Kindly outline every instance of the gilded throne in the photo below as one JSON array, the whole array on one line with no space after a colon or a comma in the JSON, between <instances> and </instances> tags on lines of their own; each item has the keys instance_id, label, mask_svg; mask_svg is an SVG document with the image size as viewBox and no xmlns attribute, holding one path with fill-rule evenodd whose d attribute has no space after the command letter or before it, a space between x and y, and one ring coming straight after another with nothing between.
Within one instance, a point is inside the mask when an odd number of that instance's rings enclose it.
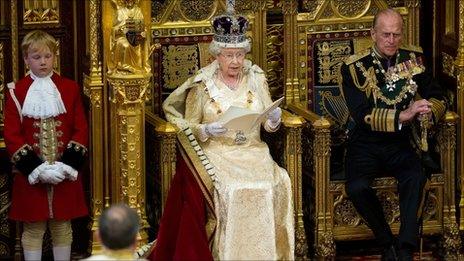
<instances>
[{"instance_id":1,"label":"gilded throne","mask_svg":"<svg viewBox=\"0 0 464 261\"><path fill-rule=\"evenodd\" d=\"M211 59L208 49L208 45L212 38L211 18L225 11L225 1L198 1L194 4L190 2L178 1L154 1L152 7L152 32L153 42L159 46L152 55L153 81L146 113L146 154L147 184L156 184L148 188L147 196L148 208L154 211L148 210L149 221L156 232L156 228L169 188L170 182L175 172L176 162L176 134L178 130L172 125L165 121L160 106L163 100L175 89L200 68L209 63ZM305 121L285 110L283 114L283 125L279 132L262 138L267 140L276 161L283 167L287 169L291 179L295 204L294 210L297 256L306 257L307 247L303 225L301 201L301 158L300 137L301 129ZM266 57L275 57L282 60L282 50L278 35L282 26L273 27L266 24L267 9L270 5L263 0L251 2L245 1L237 1L236 8L238 13L246 15L251 24L247 34L252 43L252 49L248 58L252 60L267 72L273 100L283 95L282 84L278 79L280 72L279 68L281 61L268 62Z\"/></svg>"},{"instance_id":2,"label":"gilded throne","mask_svg":"<svg viewBox=\"0 0 464 261\"><path fill-rule=\"evenodd\" d=\"M379 10L389 7L395 7L403 15L406 31L405 40L406 44L413 45L418 43L418 31L414 30L419 8L417 4L405 4L388 1L326 1L320 4L313 1L303 1L300 11L294 18L294 25L285 25L290 30L294 30L297 34L294 48L298 50L294 59L300 66L296 70L301 90L308 90L299 94L299 100L288 104L290 110L302 116L309 121L309 126L303 130L302 143L314 148L310 151L303 151L303 177L304 182L303 197L306 202L304 210L308 235L314 236L310 241L314 246L316 257L335 258L336 250L336 241L340 241L372 238L371 232L357 213L344 191L343 155L344 151L345 128L344 124L349 116L343 97L338 85L340 64L345 57L372 46L369 32L374 14ZM439 154L441 171L432 174L428 199L424 206L424 224L423 231L425 235L442 234L446 257L455 257L460 245L456 215L455 190L456 181L455 174L456 125L457 117L455 113L449 111L437 130L438 145L432 149ZM399 232L399 213L398 196L396 192L396 180L392 177L376 178L373 185L384 207L385 215L395 234Z\"/></svg>"},{"instance_id":3,"label":"gilded throne","mask_svg":"<svg viewBox=\"0 0 464 261\"><path fill-rule=\"evenodd\" d=\"M250 58L266 70L271 81L270 86L273 98L284 95L287 108L297 115L284 111L284 128L276 135L281 135L280 142L271 142L270 146L274 157L280 165L286 167L291 177L294 191L297 252L296 257L306 257L306 238L316 257L334 257L336 252L335 241L373 238L370 231L359 217L345 194L342 169L343 165L338 159L343 153L343 130L339 125L348 117L337 85L339 62L349 55L370 46L369 30L374 14L380 9L388 7L388 1L353 1L326 1L298 1L286 0L273 5L265 1L245 2L238 4L251 22L250 38L253 44ZM160 105L170 92L210 59L205 48L212 35L209 19L224 9L224 1L215 1L211 4L199 1L196 6L187 7L177 1L153 1L152 32L153 41L161 46L152 55L153 73L154 77L148 101L146 119L147 183L156 185L147 195L147 202L155 202L149 208L162 209L169 187L170 181L175 172L176 152L176 129L164 121ZM440 154L441 171L432 175L429 198L425 210L424 234L443 234L445 238L445 248L451 256L459 246L454 190L455 178L456 114L448 112L438 131L439 146L435 148ZM376 180L375 186L385 205L385 210L394 232L398 233L399 223L398 203L394 178L385 177ZM418 44L418 33L414 30L418 15L418 5L401 3L394 6L404 15L406 29L406 44ZM151 219L155 228L162 211L153 211ZM277 10L282 20L276 19L271 21L269 13ZM303 232L303 210L304 208L306 233Z\"/></svg>"}]
</instances>

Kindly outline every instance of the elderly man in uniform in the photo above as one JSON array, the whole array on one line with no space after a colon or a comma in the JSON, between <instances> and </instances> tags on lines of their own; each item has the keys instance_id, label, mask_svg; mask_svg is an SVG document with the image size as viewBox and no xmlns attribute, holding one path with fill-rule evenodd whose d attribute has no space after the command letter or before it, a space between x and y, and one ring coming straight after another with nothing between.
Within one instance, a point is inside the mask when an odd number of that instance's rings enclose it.
<instances>
[{"instance_id":1,"label":"elderly man in uniform","mask_svg":"<svg viewBox=\"0 0 464 261\"><path fill-rule=\"evenodd\" d=\"M433 123L438 121L445 114L446 104L442 98L440 88L426 71L421 55L421 49L417 47L400 48L403 35L403 21L401 15L393 9L384 9L375 16L371 36L374 43L373 47L347 58L341 68L342 78L342 87L350 113L355 125L349 134L345 163L346 179L346 191L358 212L373 232L378 242L384 249L381 260L412 260L412 254L417 245L419 228L418 215L420 203L423 195L423 188L427 178L422 169L420 158L410 141L413 121L425 117ZM396 240L385 218L381 204L370 184L374 178L386 174L392 175L397 179L400 205L400 217L401 225L399 235Z\"/></svg>"}]
</instances>

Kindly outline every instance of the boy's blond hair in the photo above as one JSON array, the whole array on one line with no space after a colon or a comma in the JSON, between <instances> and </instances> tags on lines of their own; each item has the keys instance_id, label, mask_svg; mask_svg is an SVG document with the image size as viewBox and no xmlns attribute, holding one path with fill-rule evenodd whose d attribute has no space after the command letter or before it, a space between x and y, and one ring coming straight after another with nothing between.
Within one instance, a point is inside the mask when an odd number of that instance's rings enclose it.
<instances>
[{"instance_id":1,"label":"boy's blond hair","mask_svg":"<svg viewBox=\"0 0 464 261\"><path fill-rule=\"evenodd\" d=\"M23 38L23 40L21 46L23 57L26 58L30 48L34 51L39 50L45 47L48 47L50 51L54 54L56 54L57 44L57 43L54 37L47 33L41 30L35 30L30 32Z\"/></svg>"}]
</instances>

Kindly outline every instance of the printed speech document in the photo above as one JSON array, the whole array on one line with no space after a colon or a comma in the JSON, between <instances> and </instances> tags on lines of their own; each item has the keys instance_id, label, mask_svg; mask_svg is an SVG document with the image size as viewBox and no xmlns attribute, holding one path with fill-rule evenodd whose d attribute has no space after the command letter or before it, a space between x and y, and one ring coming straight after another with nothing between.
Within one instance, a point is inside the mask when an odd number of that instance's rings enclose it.
<instances>
[{"instance_id":1,"label":"printed speech document","mask_svg":"<svg viewBox=\"0 0 464 261\"><path fill-rule=\"evenodd\" d=\"M284 96L275 101L262 112L260 113L244 108L234 106L230 106L224 114L220 117L219 122L226 128L230 130L235 130L248 131L255 127L256 125L260 124L265 120L266 120L269 113L280 105L284 99Z\"/></svg>"}]
</instances>

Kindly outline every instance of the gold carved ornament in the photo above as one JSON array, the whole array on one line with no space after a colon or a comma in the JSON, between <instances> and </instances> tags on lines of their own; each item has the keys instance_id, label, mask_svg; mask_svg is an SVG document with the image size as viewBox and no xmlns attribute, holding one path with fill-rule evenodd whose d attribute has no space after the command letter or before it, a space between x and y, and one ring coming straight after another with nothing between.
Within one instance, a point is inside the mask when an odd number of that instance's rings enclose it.
<instances>
[{"instance_id":1,"label":"gold carved ornament","mask_svg":"<svg viewBox=\"0 0 464 261\"><path fill-rule=\"evenodd\" d=\"M445 258L447 260L458 260L457 258L459 251L461 247L461 239L459 233L459 228L456 222L449 222L448 220L448 225L445 225L444 230L444 239L445 237L444 243L445 251L446 249Z\"/></svg>"},{"instance_id":2,"label":"gold carved ornament","mask_svg":"<svg viewBox=\"0 0 464 261\"><path fill-rule=\"evenodd\" d=\"M266 0L266 8L269 9L274 9L281 8L282 6L282 2L278 0Z\"/></svg>"},{"instance_id":3,"label":"gold carved ornament","mask_svg":"<svg viewBox=\"0 0 464 261\"><path fill-rule=\"evenodd\" d=\"M7 190L1 193L0 194L0 221L0 234L4 236L5 237L9 237L10 235L10 230L8 218L8 213L9 207L11 203L10 199L9 190ZM2 175L2 177L0 177L0 188L5 189L7 184L8 184L8 175ZM8 253L5 253L0 250L0 255L3 255Z\"/></svg>"},{"instance_id":4,"label":"gold carved ornament","mask_svg":"<svg viewBox=\"0 0 464 261\"><path fill-rule=\"evenodd\" d=\"M272 97L276 97L281 93L279 93L281 86L284 81L284 69L283 52L284 48L283 43L283 25L270 25L266 27L267 42L266 46L267 52L266 56L267 66L267 77L269 89Z\"/></svg>"},{"instance_id":5,"label":"gold carved ornament","mask_svg":"<svg viewBox=\"0 0 464 261\"><path fill-rule=\"evenodd\" d=\"M211 3L214 1L198 1L184 0L180 0L179 6L183 15L189 20L197 21L201 21L209 18L212 12L214 11L215 7L214 3Z\"/></svg>"},{"instance_id":6,"label":"gold carved ornament","mask_svg":"<svg viewBox=\"0 0 464 261\"><path fill-rule=\"evenodd\" d=\"M318 9L325 1L323 0L303 0L302 3L302 7L303 11L309 13L311 18L312 17L313 17Z\"/></svg>"},{"instance_id":7,"label":"gold carved ornament","mask_svg":"<svg viewBox=\"0 0 464 261\"><path fill-rule=\"evenodd\" d=\"M333 9L339 16L349 18L360 16L368 10L371 4L371 0L331 0L332 7Z\"/></svg>"},{"instance_id":8,"label":"gold carved ornament","mask_svg":"<svg viewBox=\"0 0 464 261\"><path fill-rule=\"evenodd\" d=\"M113 2L119 6L129 8L133 8L133 7L138 5L140 0L112 0Z\"/></svg>"},{"instance_id":9,"label":"gold carved ornament","mask_svg":"<svg viewBox=\"0 0 464 261\"><path fill-rule=\"evenodd\" d=\"M156 23L160 22L162 17L165 13L170 1L156 0L152 0L151 3L151 11L152 23Z\"/></svg>"},{"instance_id":10,"label":"gold carved ornament","mask_svg":"<svg viewBox=\"0 0 464 261\"><path fill-rule=\"evenodd\" d=\"M320 241L318 243L316 250L316 254L317 256L326 257L331 257L335 256L336 251L335 250L336 248L334 238L332 231L327 231L320 233L319 237Z\"/></svg>"},{"instance_id":11,"label":"gold carved ornament","mask_svg":"<svg viewBox=\"0 0 464 261\"><path fill-rule=\"evenodd\" d=\"M117 104L118 100L122 105L137 104L141 104L145 103L146 96L146 92L149 84L149 78L143 78L119 79L114 78L109 80L113 86L110 90L110 101Z\"/></svg>"},{"instance_id":12,"label":"gold carved ornament","mask_svg":"<svg viewBox=\"0 0 464 261\"><path fill-rule=\"evenodd\" d=\"M117 12L115 17L117 22L113 26L110 38L110 54L111 58L108 64L108 74L127 75L139 74L144 75L149 74L151 70L148 60L151 53L157 45L148 46L147 37L147 31L145 27L143 14L141 8L137 5L139 1L137 0L111 0L116 6Z\"/></svg>"},{"instance_id":13,"label":"gold carved ornament","mask_svg":"<svg viewBox=\"0 0 464 261\"><path fill-rule=\"evenodd\" d=\"M442 52L442 63L443 73L451 77L456 78L455 71L454 58L450 55L444 52Z\"/></svg>"},{"instance_id":14,"label":"gold carved ornament","mask_svg":"<svg viewBox=\"0 0 464 261\"><path fill-rule=\"evenodd\" d=\"M390 225L394 223L399 221L400 214L399 203L399 199L398 194L394 192L391 190L386 191L380 190L377 191L377 196L379 200L381 203L385 217L385 219Z\"/></svg>"},{"instance_id":15,"label":"gold carved ornament","mask_svg":"<svg viewBox=\"0 0 464 261\"><path fill-rule=\"evenodd\" d=\"M54 23L58 24L60 19L59 12L59 0L51 0L47 1L39 0L24 0L23 20L24 24L35 24Z\"/></svg>"},{"instance_id":16,"label":"gold carved ornament","mask_svg":"<svg viewBox=\"0 0 464 261\"><path fill-rule=\"evenodd\" d=\"M361 223L361 219L357 213L352 203L343 194L339 194L335 199L334 202L334 226L350 226L354 227L359 225Z\"/></svg>"}]
</instances>

